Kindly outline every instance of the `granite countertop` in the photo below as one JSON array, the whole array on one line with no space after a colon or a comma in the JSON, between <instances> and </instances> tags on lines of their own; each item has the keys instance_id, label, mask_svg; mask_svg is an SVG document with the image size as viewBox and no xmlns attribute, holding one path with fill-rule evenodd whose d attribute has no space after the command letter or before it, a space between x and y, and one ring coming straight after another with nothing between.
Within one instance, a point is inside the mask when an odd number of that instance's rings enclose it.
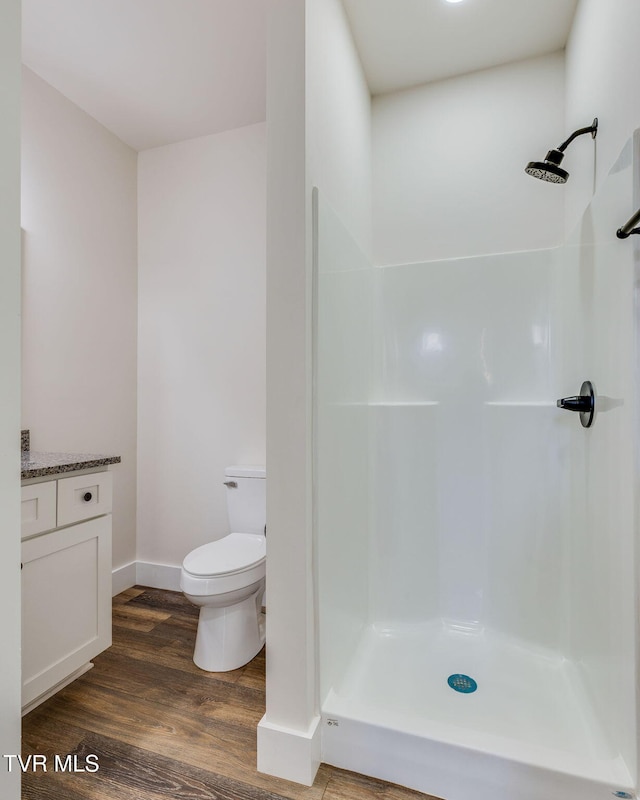
<instances>
[{"instance_id":1,"label":"granite countertop","mask_svg":"<svg viewBox=\"0 0 640 800\"><path fill-rule=\"evenodd\" d=\"M35 452L30 449L30 430L21 430L21 480L70 472L85 469L96 468L122 462L120 456L113 456L89 454L46 452Z\"/></svg>"},{"instance_id":2,"label":"granite countertop","mask_svg":"<svg viewBox=\"0 0 640 800\"><path fill-rule=\"evenodd\" d=\"M21 479L26 479L69 472L77 470L100 467L121 462L121 456L112 456L92 454L46 453L30 451L22 451L21 470Z\"/></svg>"}]
</instances>

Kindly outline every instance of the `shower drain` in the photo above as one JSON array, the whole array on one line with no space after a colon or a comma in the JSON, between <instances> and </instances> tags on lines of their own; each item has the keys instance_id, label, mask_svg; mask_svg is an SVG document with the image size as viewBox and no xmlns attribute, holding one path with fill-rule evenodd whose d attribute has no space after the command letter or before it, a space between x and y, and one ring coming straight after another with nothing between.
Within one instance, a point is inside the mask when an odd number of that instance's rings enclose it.
<instances>
[{"instance_id":1,"label":"shower drain","mask_svg":"<svg viewBox=\"0 0 640 800\"><path fill-rule=\"evenodd\" d=\"M448 677L447 682L452 689L458 692L466 694L475 692L477 688L477 682L472 678L463 674L453 674Z\"/></svg>"}]
</instances>

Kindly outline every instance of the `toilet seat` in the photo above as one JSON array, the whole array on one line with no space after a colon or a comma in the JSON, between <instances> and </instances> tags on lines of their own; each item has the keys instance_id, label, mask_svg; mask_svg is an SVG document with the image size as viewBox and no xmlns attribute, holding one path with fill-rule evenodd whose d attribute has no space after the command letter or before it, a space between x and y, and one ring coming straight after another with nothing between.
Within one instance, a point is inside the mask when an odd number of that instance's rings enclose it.
<instances>
[{"instance_id":1,"label":"toilet seat","mask_svg":"<svg viewBox=\"0 0 640 800\"><path fill-rule=\"evenodd\" d=\"M266 538L260 534L232 533L219 540L200 546L188 554L183 561L180 583L181 589L187 596L198 597L217 596L243 589L264 580L266 572Z\"/></svg>"},{"instance_id":2,"label":"toilet seat","mask_svg":"<svg viewBox=\"0 0 640 800\"><path fill-rule=\"evenodd\" d=\"M234 575L249 570L264 561L266 557L266 542L265 537L258 534L232 533L219 540L202 545L189 553L184 559L183 568L188 574L196 578L206 579Z\"/></svg>"}]
</instances>

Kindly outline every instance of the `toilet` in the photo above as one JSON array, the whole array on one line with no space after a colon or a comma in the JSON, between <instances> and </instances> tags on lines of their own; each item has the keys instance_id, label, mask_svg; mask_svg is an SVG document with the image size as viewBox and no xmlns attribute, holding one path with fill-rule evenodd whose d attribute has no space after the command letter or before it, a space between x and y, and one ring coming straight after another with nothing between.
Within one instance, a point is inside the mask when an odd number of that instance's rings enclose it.
<instances>
[{"instance_id":1,"label":"toilet","mask_svg":"<svg viewBox=\"0 0 640 800\"><path fill-rule=\"evenodd\" d=\"M184 559L181 572L181 588L187 599L200 608L200 612L193 661L199 668L212 672L223 672L239 668L250 661L261 649L265 640L265 625L261 610L265 587L266 559L266 473L263 467L228 467L225 471L225 484L230 533L222 538L194 549Z\"/></svg>"}]
</instances>

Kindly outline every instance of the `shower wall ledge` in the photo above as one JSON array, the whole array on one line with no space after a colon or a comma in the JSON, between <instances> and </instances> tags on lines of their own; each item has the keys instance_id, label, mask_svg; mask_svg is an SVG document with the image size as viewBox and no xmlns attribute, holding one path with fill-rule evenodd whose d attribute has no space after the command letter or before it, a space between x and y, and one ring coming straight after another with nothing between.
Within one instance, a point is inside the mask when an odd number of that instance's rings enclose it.
<instances>
[{"instance_id":1,"label":"shower wall ledge","mask_svg":"<svg viewBox=\"0 0 640 800\"><path fill-rule=\"evenodd\" d=\"M347 401L343 402L336 402L326 404L330 407L411 407L434 406L440 405L440 401L354 401L352 402Z\"/></svg>"},{"instance_id":2,"label":"shower wall ledge","mask_svg":"<svg viewBox=\"0 0 640 800\"><path fill-rule=\"evenodd\" d=\"M501 407L551 407L556 408L556 401L486 401L484 404L488 406Z\"/></svg>"},{"instance_id":3,"label":"shower wall ledge","mask_svg":"<svg viewBox=\"0 0 640 800\"><path fill-rule=\"evenodd\" d=\"M438 401L372 401L367 404L372 407L409 407L432 406L436 406L441 403Z\"/></svg>"},{"instance_id":4,"label":"shower wall ledge","mask_svg":"<svg viewBox=\"0 0 640 800\"><path fill-rule=\"evenodd\" d=\"M333 407L428 407L442 405L441 401L401 401L350 401L329 403L328 406ZM485 401L483 404L487 406L498 407L532 407L534 408L543 407L556 408L556 401L540 401Z\"/></svg>"}]
</instances>

